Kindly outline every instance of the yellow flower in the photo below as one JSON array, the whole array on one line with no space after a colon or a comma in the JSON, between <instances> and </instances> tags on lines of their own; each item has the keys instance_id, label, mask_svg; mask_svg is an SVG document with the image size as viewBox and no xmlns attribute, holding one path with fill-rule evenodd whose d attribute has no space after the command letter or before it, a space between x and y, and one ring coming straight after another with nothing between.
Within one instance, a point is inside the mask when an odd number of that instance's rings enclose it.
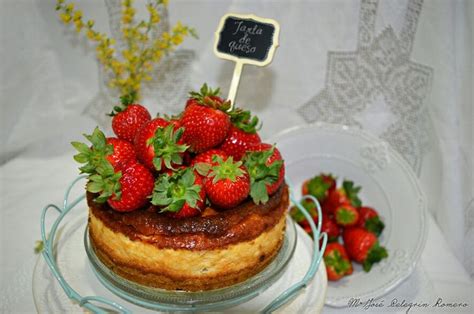
<instances>
[{"instance_id":1,"label":"yellow flower","mask_svg":"<svg viewBox=\"0 0 474 314\"><path fill-rule=\"evenodd\" d=\"M56 9L62 22L66 24L73 22L75 29L79 33L85 28L85 35L90 41L95 43L96 55L97 59L101 63L109 78L107 85L125 95L133 92L140 96L142 82L153 80L154 64L160 61L165 53L181 43L189 33L194 36L194 30L177 23L170 33L165 31L160 38L152 41L150 35L155 31L161 19L157 5L162 4L167 5L168 0L153 0L146 6L149 16L147 21L134 22L136 11L131 0L123 0L121 4L121 32L126 44L126 48L118 52L114 49L116 44L115 40L95 30L93 20L83 20L83 12L76 9L73 3L65 4L66 0L56 0Z\"/></svg>"},{"instance_id":2,"label":"yellow flower","mask_svg":"<svg viewBox=\"0 0 474 314\"><path fill-rule=\"evenodd\" d=\"M66 24L67 24L71 21L71 17L70 15L66 13L62 13L61 15L60 13L60 17L62 21Z\"/></svg>"}]
</instances>

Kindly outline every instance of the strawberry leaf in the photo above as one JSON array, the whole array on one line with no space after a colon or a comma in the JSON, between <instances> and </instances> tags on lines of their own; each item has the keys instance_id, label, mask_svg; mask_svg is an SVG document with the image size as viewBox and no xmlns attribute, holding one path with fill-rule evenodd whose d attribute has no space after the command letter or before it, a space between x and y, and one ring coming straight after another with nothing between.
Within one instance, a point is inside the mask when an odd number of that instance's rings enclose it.
<instances>
[{"instance_id":1,"label":"strawberry leaf","mask_svg":"<svg viewBox=\"0 0 474 314\"><path fill-rule=\"evenodd\" d=\"M274 183L278 180L281 167L283 166L283 160L276 160L269 165L266 164L268 159L272 156L275 148L274 145L271 149L262 151L251 151L247 152L243 159L244 165L248 170L250 176L251 190L250 194L255 204L266 203L269 199L267 189L266 191L266 186ZM261 189L262 182L265 187L265 191ZM266 197L262 194L267 194Z\"/></svg>"},{"instance_id":2,"label":"strawberry leaf","mask_svg":"<svg viewBox=\"0 0 474 314\"><path fill-rule=\"evenodd\" d=\"M186 204L192 208L196 208L197 204L201 199L201 195L200 194L202 187L195 183L196 178L192 168L188 168L184 169L181 169L175 172L171 175L167 174L163 174L156 179L152 196L151 203L156 206L162 207L161 212L169 211L172 212L178 212Z\"/></svg>"},{"instance_id":3,"label":"strawberry leaf","mask_svg":"<svg viewBox=\"0 0 474 314\"><path fill-rule=\"evenodd\" d=\"M383 259L388 257L388 253L386 249L384 247L380 246L378 242L376 242L368 252L366 258L363 262L363 268L365 272L369 272L371 269L372 265L379 262Z\"/></svg>"},{"instance_id":4,"label":"strawberry leaf","mask_svg":"<svg viewBox=\"0 0 474 314\"><path fill-rule=\"evenodd\" d=\"M365 223L365 227L367 230L368 231L373 233L377 236L379 236L382 232L385 227L385 225L380 219L377 215L376 217L374 217L367 219Z\"/></svg>"},{"instance_id":5,"label":"strawberry leaf","mask_svg":"<svg viewBox=\"0 0 474 314\"><path fill-rule=\"evenodd\" d=\"M362 203L358 196L359 191L361 190L361 186L355 186L353 182L351 181L343 181L343 188L345 192L346 196L354 207L358 207L362 206Z\"/></svg>"},{"instance_id":6,"label":"strawberry leaf","mask_svg":"<svg viewBox=\"0 0 474 314\"><path fill-rule=\"evenodd\" d=\"M224 162L221 156L215 155L212 157L212 161L216 163L216 165L212 166L210 172L207 177L213 177L213 182L214 184L221 180L227 179L233 182L235 182L239 176L240 177L244 175L244 171L239 167L243 166L241 161L234 162L232 156L227 158Z\"/></svg>"},{"instance_id":7,"label":"strawberry leaf","mask_svg":"<svg viewBox=\"0 0 474 314\"><path fill-rule=\"evenodd\" d=\"M321 175L320 175L313 178L308 181L307 186L309 194L317 198L320 202L324 200L326 198L327 192L331 185L328 183L326 183Z\"/></svg>"},{"instance_id":8,"label":"strawberry leaf","mask_svg":"<svg viewBox=\"0 0 474 314\"><path fill-rule=\"evenodd\" d=\"M247 110L244 110L240 108L235 108L231 111L227 113L230 115L231 122L234 126L247 133L255 134L261 127L261 123L259 126L259 120L257 116L251 116L251 112Z\"/></svg>"},{"instance_id":9,"label":"strawberry leaf","mask_svg":"<svg viewBox=\"0 0 474 314\"><path fill-rule=\"evenodd\" d=\"M163 128L157 128L153 137L148 140L147 145L153 145L155 157L154 156L153 163L157 171L161 171L163 163L167 169L175 170L173 165L180 165L183 163L182 154L188 149L189 145L179 144L178 143L185 129L180 128L174 132L174 124L170 124Z\"/></svg>"}]
</instances>

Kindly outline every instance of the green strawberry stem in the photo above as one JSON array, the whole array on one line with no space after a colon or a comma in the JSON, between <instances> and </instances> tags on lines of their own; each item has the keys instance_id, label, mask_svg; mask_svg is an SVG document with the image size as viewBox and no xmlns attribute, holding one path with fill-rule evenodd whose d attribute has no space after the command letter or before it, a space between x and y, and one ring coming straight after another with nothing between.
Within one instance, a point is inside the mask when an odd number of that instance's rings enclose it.
<instances>
[{"instance_id":1,"label":"green strawberry stem","mask_svg":"<svg viewBox=\"0 0 474 314\"><path fill-rule=\"evenodd\" d=\"M376 242L368 252L366 258L363 262L363 268L365 272L369 272L371 269L373 264L380 262L383 259L388 257L388 253L386 249L384 247L380 246L378 242Z\"/></svg>"},{"instance_id":2,"label":"green strawberry stem","mask_svg":"<svg viewBox=\"0 0 474 314\"><path fill-rule=\"evenodd\" d=\"M197 202L201 199L200 195L201 189L200 185L195 184L195 175L192 168L188 168L179 170L171 175L165 174L159 176L155 183L151 202L153 205L163 207L159 210L162 212L170 211L171 212L178 212L186 204L192 208L196 208Z\"/></svg>"},{"instance_id":3,"label":"green strawberry stem","mask_svg":"<svg viewBox=\"0 0 474 314\"><path fill-rule=\"evenodd\" d=\"M304 200L301 200L300 204L306 209L313 219L317 217L317 212L315 203L313 201L306 199L302 199ZM301 211L295 206L293 206L290 212L291 217L297 222L301 222L307 219L305 217Z\"/></svg>"},{"instance_id":4,"label":"green strawberry stem","mask_svg":"<svg viewBox=\"0 0 474 314\"><path fill-rule=\"evenodd\" d=\"M114 106L112 112L106 115L113 117L118 113L123 111L131 104L135 103L137 99L137 95L138 96L136 91L133 91L128 94L124 95L123 94L120 98L121 105L119 106Z\"/></svg>"},{"instance_id":5,"label":"green strawberry stem","mask_svg":"<svg viewBox=\"0 0 474 314\"><path fill-rule=\"evenodd\" d=\"M333 251L332 251L324 257L324 261L327 267L329 267L333 268L335 272L339 275L344 274L350 269L350 262L342 257L342 256L339 251L335 250Z\"/></svg>"},{"instance_id":6,"label":"green strawberry stem","mask_svg":"<svg viewBox=\"0 0 474 314\"><path fill-rule=\"evenodd\" d=\"M359 186L355 186L353 182L351 181L343 181L343 188L345 192L346 196L354 207L358 207L362 206L362 203L358 196L359 191L360 193L361 187Z\"/></svg>"},{"instance_id":7,"label":"green strawberry stem","mask_svg":"<svg viewBox=\"0 0 474 314\"><path fill-rule=\"evenodd\" d=\"M317 198L320 202L324 200L326 197L326 193L330 187L331 185L328 183L324 182L323 177L320 175L309 180L307 187L308 189L309 194L312 195Z\"/></svg>"},{"instance_id":8,"label":"green strawberry stem","mask_svg":"<svg viewBox=\"0 0 474 314\"><path fill-rule=\"evenodd\" d=\"M257 116L251 116L251 112L247 110L242 110L244 109L234 107L234 109L227 113L230 115L231 122L234 126L247 133L255 134L259 129L260 131L262 124L259 125L259 120Z\"/></svg>"},{"instance_id":9,"label":"green strawberry stem","mask_svg":"<svg viewBox=\"0 0 474 314\"><path fill-rule=\"evenodd\" d=\"M350 224L354 223L357 217L355 213L354 212L343 207L336 211L336 221L342 224Z\"/></svg>"},{"instance_id":10,"label":"green strawberry stem","mask_svg":"<svg viewBox=\"0 0 474 314\"><path fill-rule=\"evenodd\" d=\"M378 217L373 217L366 220L365 224L365 228L370 232L374 233L377 237L378 236L381 234L385 227L385 224L381 221L379 217L377 216Z\"/></svg>"},{"instance_id":11,"label":"green strawberry stem","mask_svg":"<svg viewBox=\"0 0 474 314\"><path fill-rule=\"evenodd\" d=\"M153 160L153 165L157 171L161 171L163 162L167 169L175 170L174 165L181 165L183 162L182 152L183 153L190 147L187 145L178 143L184 131L183 127L175 131L174 130L174 124L170 124L163 128L157 128L153 137L152 137L147 141L147 145L153 145L155 156Z\"/></svg>"},{"instance_id":12,"label":"green strawberry stem","mask_svg":"<svg viewBox=\"0 0 474 314\"><path fill-rule=\"evenodd\" d=\"M92 193L100 193L100 195L93 200L99 203L103 203L110 197L114 195L115 199L120 199L121 195L121 186L119 181L122 175L121 172L116 172L111 164L106 157L114 153L113 145L107 143L105 135L96 127L91 135L84 134L85 138L90 141L92 145L91 147L81 142L71 142L72 146L80 152L73 157L78 162L85 165L79 168L81 173L85 173L89 175L88 178L89 180L86 186L87 190Z\"/></svg>"},{"instance_id":13,"label":"green strawberry stem","mask_svg":"<svg viewBox=\"0 0 474 314\"><path fill-rule=\"evenodd\" d=\"M229 157L225 160L220 156L216 155L211 159L217 164L211 167L210 172L208 175L209 177L213 177L212 181L214 184L221 180L227 179L233 182L235 182L239 176L240 177L244 175L244 171L239 167L243 166L241 161L235 162L233 160L233 156Z\"/></svg>"},{"instance_id":14,"label":"green strawberry stem","mask_svg":"<svg viewBox=\"0 0 474 314\"><path fill-rule=\"evenodd\" d=\"M275 183L279 177L280 170L283 164L283 160L276 160L269 165L265 165L267 161L273 154L275 147L273 146L270 150L260 151L251 151L247 152L243 159L245 167L247 168L250 176L251 184L251 188L250 195L255 204L266 203L269 199L268 192L266 186Z\"/></svg>"}]
</instances>

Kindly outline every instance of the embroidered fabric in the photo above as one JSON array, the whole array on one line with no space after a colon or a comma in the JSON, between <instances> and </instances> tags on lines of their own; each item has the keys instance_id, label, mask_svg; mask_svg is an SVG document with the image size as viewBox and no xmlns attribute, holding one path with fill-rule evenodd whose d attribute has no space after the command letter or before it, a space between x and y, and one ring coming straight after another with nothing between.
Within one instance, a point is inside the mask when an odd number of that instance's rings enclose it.
<instances>
[{"instance_id":1,"label":"embroidered fabric","mask_svg":"<svg viewBox=\"0 0 474 314\"><path fill-rule=\"evenodd\" d=\"M402 155L419 175L424 153L431 147L433 130L426 104L432 84L433 68L409 60L416 31L417 22L421 11L423 0L409 0L403 26L398 36L390 25L381 34L375 34L375 23L377 12L378 0L362 0L360 9L358 33L358 49L352 52L329 52L325 88L305 104L299 108L299 114L308 122L321 121L356 126L371 131L391 144Z\"/></svg>"}]
</instances>

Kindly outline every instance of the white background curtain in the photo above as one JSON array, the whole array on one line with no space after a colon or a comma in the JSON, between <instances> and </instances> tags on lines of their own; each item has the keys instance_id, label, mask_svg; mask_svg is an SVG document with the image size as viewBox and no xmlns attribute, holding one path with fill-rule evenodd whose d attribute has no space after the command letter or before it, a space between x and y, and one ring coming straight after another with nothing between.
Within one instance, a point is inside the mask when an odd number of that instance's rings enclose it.
<instances>
[{"instance_id":1,"label":"white background curtain","mask_svg":"<svg viewBox=\"0 0 474 314\"><path fill-rule=\"evenodd\" d=\"M80 139L82 133L91 131L97 122L83 113L98 94L100 81L94 51L85 40L66 30L57 17L54 0L0 0L0 58L1 62L0 101L0 161L1 169L20 156L28 158L50 158L63 154L73 154L69 142ZM281 1L170 1L170 18L172 24L178 20L195 27L200 40L188 39L181 48L195 50L196 59L189 73L189 85L196 89L204 82L221 87L226 95L232 74L233 63L216 58L212 51L215 30L221 16L228 12L251 13L276 19L281 23L281 40L273 63L265 68L245 67L237 100L239 104L250 109L264 121L262 137L267 137L285 128L306 123L296 110L324 88L328 51L352 51L356 49L360 2L355 0ZM430 95L426 101L434 128L436 143L424 157L420 178L429 203L429 209L435 218L452 250L473 276L474 157L473 64L472 57L474 0L424 0L410 59L433 69L433 78ZM400 31L408 0L380 0L375 27L378 34L390 25L396 33ZM108 31L107 11L103 1L75 0L86 16L95 19L98 30ZM0 182L0 198L3 205L10 201L1 196L8 182ZM161 107L148 98L148 105L155 111ZM4 213L0 213L2 229L6 228L7 221ZM1 232L2 247L8 235ZM76 167L71 157L70 167Z\"/></svg>"}]
</instances>

